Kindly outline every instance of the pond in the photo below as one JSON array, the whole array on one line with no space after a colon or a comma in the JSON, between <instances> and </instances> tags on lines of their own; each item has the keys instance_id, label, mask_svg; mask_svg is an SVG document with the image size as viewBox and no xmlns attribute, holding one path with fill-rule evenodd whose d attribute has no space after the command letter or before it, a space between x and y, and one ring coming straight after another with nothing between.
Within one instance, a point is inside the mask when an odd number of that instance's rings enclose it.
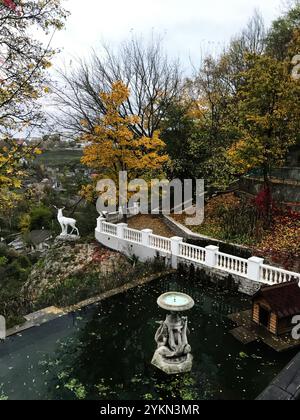
<instances>
[{"instance_id":1,"label":"pond","mask_svg":"<svg viewBox=\"0 0 300 420\"><path fill-rule=\"evenodd\" d=\"M255 343L249 346L244 346L234 339L229 332L234 326L227 317L229 313L249 308L250 303L248 299L237 293L221 291L214 286L205 285L198 279L188 279L184 276L174 275L169 277L132 290L75 313L63 317L0 343L0 399L70 399L116 400L174 398L185 400L197 399L204 400L230 400L255 399L258 395L291 359L295 353L276 354L262 344ZM170 290L188 293L194 298L196 305L189 313L191 335L190 340L194 357L193 371L189 374L169 377L157 370L150 364L155 348L154 335L157 328L156 322L165 318L165 312L157 307L156 301L159 295Z\"/></svg>"}]
</instances>

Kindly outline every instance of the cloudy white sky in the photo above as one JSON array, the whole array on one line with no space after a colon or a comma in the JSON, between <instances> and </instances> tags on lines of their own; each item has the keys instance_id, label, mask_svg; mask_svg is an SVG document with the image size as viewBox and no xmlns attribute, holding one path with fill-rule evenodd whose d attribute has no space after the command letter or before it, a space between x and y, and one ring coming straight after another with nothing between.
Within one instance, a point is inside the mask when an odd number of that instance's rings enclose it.
<instances>
[{"instance_id":1,"label":"cloudy white sky","mask_svg":"<svg viewBox=\"0 0 300 420\"><path fill-rule=\"evenodd\" d=\"M194 63L199 62L201 51L207 51L216 52L229 41L231 37L240 31L246 24L255 9L260 10L268 24L281 13L284 8L283 0L133 0L64 0L65 7L70 10L71 14L63 31L55 35L53 46L63 48L60 58L72 56L86 56L92 47L97 47L101 41L117 44L132 34L148 36L153 32L164 35L166 47L170 55L180 56L183 63L188 65L190 56Z\"/></svg>"}]
</instances>

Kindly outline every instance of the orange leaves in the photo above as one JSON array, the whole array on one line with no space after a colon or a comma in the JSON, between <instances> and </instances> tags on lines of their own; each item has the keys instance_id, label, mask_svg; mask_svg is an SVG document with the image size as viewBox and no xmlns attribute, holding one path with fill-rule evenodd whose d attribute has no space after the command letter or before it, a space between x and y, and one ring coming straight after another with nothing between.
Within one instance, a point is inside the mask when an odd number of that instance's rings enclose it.
<instances>
[{"instance_id":1,"label":"orange leaves","mask_svg":"<svg viewBox=\"0 0 300 420\"><path fill-rule=\"evenodd\" d=\"M91 143L85 148L82 162L88 166L114 179L118 179L118 175L119 171L128 171L130 177L140 176L148 171L157 170L161 170L162 166L167 162L169 158L164 152L166 146L164 142L160 139L158 131L154 133L152 137L137 137L131 128L140 121L138 116L121 116L121 110L122 104L129 98L129 89L120 81L113 84L111 92L101 92L100 96L106 108L106 114L99 119L98 123L94 128L92 134L85 135L82 139ZM81 124L86 125L85 120Z\"/></svg>"},{"instance_id":2,"label":"orange leaves","mask_svg":"<svg viewBox=\"0 0 300 420\"><path fill-rule=\"evenodd\" d=\"M300 267L300 215L296 216L291 214L285 214L275 218L272 230L264 238L257 248L262 251L265 256L270 258L275 263L277 263L284 267L293 271L298 271Z\"/></svg>"},{"instance_id":3,"label":"orange leaves","mask_svg":"<svg viewBox=\"0 0 300 420\"><path fill-rule=\"evenodd\" d=\"M112 91L107 93L106 92L102 92L100 93L100 97L103 101L108 109L108 110L112 110L116 111L128 98L130 93L129 90L122 81L118 81L112 84Z\"/></svg>"}]
</instances>

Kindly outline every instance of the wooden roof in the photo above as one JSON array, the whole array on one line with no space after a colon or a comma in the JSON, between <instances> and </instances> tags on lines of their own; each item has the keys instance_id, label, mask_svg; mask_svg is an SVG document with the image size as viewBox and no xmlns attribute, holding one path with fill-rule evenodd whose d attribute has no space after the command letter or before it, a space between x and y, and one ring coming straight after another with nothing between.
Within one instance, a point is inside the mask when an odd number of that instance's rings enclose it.
<instances>
[{"instance_id":1,"label":"wooden roof","mask_svg":"<svg viewBox=\"0 0 300 420\"><path fill-rule=\"evenodd\" d=\"M253 300L254 302L261 298L265 300L271 308L274 313L280 318L283 318L291 316L300 315L300 288L298 282L294 281L290 283L285 283L269 287L264 287L254 295Z\"/></svg>"},{"instance_id":2,"label":"wooden roof","mask_svg":"<svg viewBox=\"0 0 300 420\"><path fill-rule=\"evenodd\" d=\"M51 239L52 234L50 231L46 230L33 230L35 231L31 231L28 236L29 241L36 245L36 246L45 242Z\"/></svg>"}]
</instances>

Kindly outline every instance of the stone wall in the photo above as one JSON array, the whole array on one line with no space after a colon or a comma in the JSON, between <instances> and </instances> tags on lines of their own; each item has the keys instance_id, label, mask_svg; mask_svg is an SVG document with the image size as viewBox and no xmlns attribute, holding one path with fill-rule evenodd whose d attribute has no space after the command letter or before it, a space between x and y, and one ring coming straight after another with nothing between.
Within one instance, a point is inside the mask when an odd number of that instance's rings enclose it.
<instances>
[{"instance_id":1,"label":"stone wall","mask_svg":"<svg viewBox=\"0 0 300 420\"><path fill-rule=\"evenodd\" d=\"M166 252L150 248L141 244L129 243L127 240L112 236L107 235L103 235L103 234L96 230L95 236L98 241L103 245L109 248L117 251L129 257L135 256L139 258L141 261L145 262L153 259L158 256L166 259L166 263L171 263L171 256Z\"/></svg>"},{"instance_id":2,"label":"stone wall","mask_svg":"<svg viewBox=\"0 0 300 420\"><path fill-rule=\"evenodd\" d=\"M222 271L218 269L209 267L199 264L193 262L189 262L182 258L178 259L179 264L193 266L197 269L197 268L203 271L210 278L212 282L217 282L224 281L231 279L238 288L238 291L249 296L252 296L259 291L262 285L258 282L250 280L244 277L239 276L235 274L229 274Z\"/></svg>"},{"instance_id":3,"label":"stone wall","mask_svg":"<svg viewBox=\"0 0 300 420\"><path fill-rule=\"evenodd\" d=\"M294 182L280 181L272 181L272 191L274 199L281 202L290 203L300 203L300 182ZM262 190L264 183L263 179L260 178L244 177L240 179L239 191L245 193L255 196Z\"/></svg>"}]
</instances>

